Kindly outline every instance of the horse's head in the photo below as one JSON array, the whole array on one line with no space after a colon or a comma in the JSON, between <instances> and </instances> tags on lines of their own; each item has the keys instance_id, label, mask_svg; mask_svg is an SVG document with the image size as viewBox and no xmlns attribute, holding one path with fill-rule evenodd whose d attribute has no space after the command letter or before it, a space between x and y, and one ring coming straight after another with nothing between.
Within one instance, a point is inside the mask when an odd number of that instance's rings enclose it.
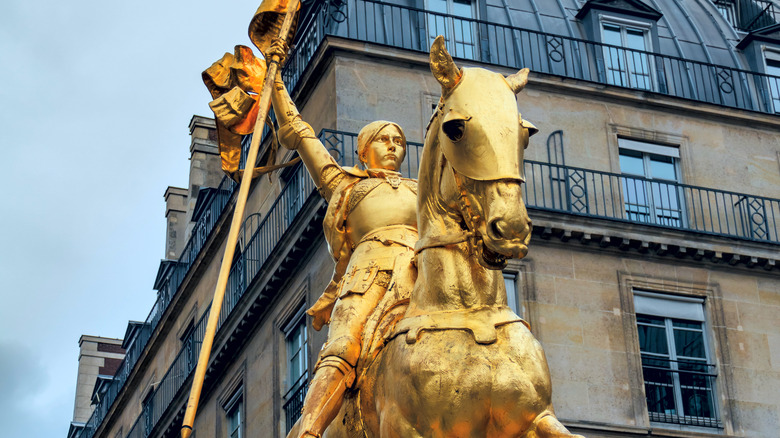
<instances>
[{"instance_id":1,"label":"horse's head","mask_svg":"<svg viewBox=\"0 0 780 438\"><path fill-rule=\"evenodd\" d=\"M427 136L435 136L445 160L453 171L442 173L442 196L448 198L444 193L447 180L465 225L473 235L472 243L481 265L491 269L503 269L507 258L522 258L527 254L531 231L531 222L522 199L523 167L523 156L531 135L536 132L536 127L522 120L517 105L516 94L527 84L528 68L507 77L481 68L458 68L447 51L443 37L439 36L431 47L431 70L442 87L442 98Z\"/></svg>"}]
</instances>

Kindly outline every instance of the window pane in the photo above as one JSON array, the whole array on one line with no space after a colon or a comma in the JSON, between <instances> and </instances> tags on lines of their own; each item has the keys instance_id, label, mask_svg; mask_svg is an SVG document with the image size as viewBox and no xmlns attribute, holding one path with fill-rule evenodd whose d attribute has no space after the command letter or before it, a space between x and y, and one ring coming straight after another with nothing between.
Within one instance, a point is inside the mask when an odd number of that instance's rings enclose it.
<instances>
[{"instance_id":1,"label":"window pane","mask_svg":"<svg viewBox=\"0 0 780 438\"><path fill-rule=\"evenodd\" d=\"M676 355L680 356L698 358L706 358L705 354L703 340L703 336L701 331L682 330L675 329L674 332Z\"/></svg>"},{"instance_id":2,"label":"window pane","mask_svg":"<svg viewBox=\"0 0 780 438\"><path fill-rule=\"evenodd\" d=\"M516 314L520 315L517 303L516 278L515 274L508 273L504 273L503 276L507 294L507 304Z\"/></svg>"},{"instance_id":3,"label":"window pane","mask_svg":"<svg viewBox=\"0 0 780 438\"><path fill-rule=\"evenodd\" d=\"M673 181L677 181L676 171L673 158L664 156L654 155L650 155L650 172L653 179L663 179Z\"/></svg>"},{"instance_id":4,"label":"window pane","mask_svg":"<svg viewBox=\"0 0 780 438\"><path fill-rule=\"evenodd\" d=\"M645 35L644 31L637 29L627 28L626 35L626 47L635 50L646 51L645 39Z\"/></svg>"},{"instance_id":5,"label":"window pane","mask_svg":"<svg viewBox=\"0 0 780 438\"><path fill-rule=\"evenodd\" d=\"M241 408L241 401L238 401L234 406L229 412L227 416L228 428L228 433L230 438L241 438L240 428Z\"/></svg>"},{"instance_id":6,"label":"window pane","mask_svg":"<svg viewBox=\"0 0 780 438\"><path fill-rule=\"evenodd\" d=\"M664 319L659 317L654 316L637 314L636 317L638 322L640 323L655 324L662 326L664 326Z\"/></svg>"},{"instance_id":7,"label":"window pane","mask_svg":"<svg viewBox=\"0 0 780 438\"><path fill-rule=\"evenodd\" d=\"M603 27L604 43L617 46L622 46L621 36L620 33L620 27L608 24L604 24Z\"/></svg>"},{"instance_id":8,"label":"window pane","mask_svg":"<svg viewBox=\"0 0 780 438\"><path fill-rule=\"evenodd\" d=\"M453 0L452 15L467 18L474 18L472 5L470 0Z\"/></svg>"},{"instance_id":9,"label":"window pane","mask_svg":"<svg viewBox=\"0 0 780 438\"><path fill-rule=\"evenodd\" d=\"M428 0L427 7L429 11L441 13L446 14L447 12L447 4L446 0Z\"/></svg>"},{"instance_id":10,"label":"window pane","mask_svg":"<svg viewBox=\"0 0 780 438\"><path fill-rule=\"evenodd\" d=\"M772 76L768 78L773 108L775 112L780 113L780 61L766 59L767 69L767 74Z\"/></svg>"},{"instance_id":11,"label":"window pane","mask_svg":"<svg viewBox=\"0 0 780 438\"><path fill-rule=\"evenodd\" d=\"M641 176L645 176L644 166L641 152L638 152L621 149L620 151L619 160L621 172L625 174L629 174Z\"/></svg>"},{"instance_id":12,"label":"window pane","mask_svg":"<svg viewBox=\"0 0 780 438\"><path fill-rule=\"evenodd\" d=\"M627 80L625 64L625 51L617 48L604 47L604 61L607 77L607 83L615 85L623 86L627 85ZM608 24L603 24L603 36L605 44L617 46L622 46L622 41L620 31L620 27Z\"/></svg>"},{"instance_id":13,"label":"window pane","mask_svg":"<svg viewBox=\"0 0 780 438\"><path fill-rule=\"evenodd\" d=\"M644 352L660 354L664 355L668 354L668 346L665 329L659 327L647 326L640 324L638 326L640 351Z\"/></svg>"},{"instance_id":14,"label":"window pane","mask_svg":"<svg viewBox=\"0 0 780 438\"><path fill-rule=\"evenodd\" d=\"M702 326L701 322L697 321L678 319L672 319L672 323L673 327L685 328L702 330Z\"/></svg>"},{"instance_id":15,"label":"window pane","mask_svg":"<svg viewBox=\"0 0 780 438\"><path fill-rule=\"evenodd\" d=\"M650 370L644 369L645 379L645 383L646 397L649 411L663 414L676 415L674 399L673 385L671 381L671 373L664 374L654 370ZM663 380L659 382L658 379Z\"/></svg>"},{"instance_id":16,"label":"window pane","mask_svg":"<svg viewBox=\"0 0 780 438\"><path fill-rule=\"evenodd\" d=\"M288 333L286 341L287 347L287 367L288 371L287 376L287 384L289 389L307 372L307 364L306 327L305 318L302 318L296 326Z\"/></svg>"}]
</instances>

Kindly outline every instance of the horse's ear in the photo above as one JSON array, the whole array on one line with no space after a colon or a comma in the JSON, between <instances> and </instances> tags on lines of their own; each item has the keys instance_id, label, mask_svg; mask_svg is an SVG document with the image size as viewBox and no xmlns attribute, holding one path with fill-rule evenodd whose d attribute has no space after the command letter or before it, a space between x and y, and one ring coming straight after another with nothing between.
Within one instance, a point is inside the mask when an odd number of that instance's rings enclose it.
<instances>
[{"instance_id":1,"label":"horse's ear","mask_svg":"<svg viewBox=\"0 0 780 438\"><path fill-rule=\"evenodd\" d=\"M530 122L528 120L524 120L521 115L520 120L520 124L521 126L529 131L529 137L539 132L538 128Z\"/></svg>"},{"instance_id":2,"label":"horse's ear","mask_svg":"<svg viewBox=\"0 0 780 438\"><path fill-rule=\"evenodd\" d=\"M506 80L515 94L519 93L525 86L528 81L529 68L523 68L523 69L514 74L506 77Z\"/></svg>"},{"instance_id":3,"label":"horse's ear","mask_svg":"<svg viewBox=\"0 0 780 438\"><path fill-rule=\"evenodd\" d=\"M461 77L461 71L455 64L446 47L445 41L443 36L439 34L434 41L430 50L430 67L433 74L442 87L445 92L453 88L457 84Z\"/></svg>"}]
</instances>

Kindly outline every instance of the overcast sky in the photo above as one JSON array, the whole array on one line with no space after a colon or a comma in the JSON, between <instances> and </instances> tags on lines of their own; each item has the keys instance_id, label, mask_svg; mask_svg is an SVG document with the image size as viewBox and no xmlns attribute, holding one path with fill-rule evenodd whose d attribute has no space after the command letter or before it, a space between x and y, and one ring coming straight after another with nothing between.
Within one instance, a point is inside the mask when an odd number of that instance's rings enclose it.
<instances>
[{"instance_id":1,"label":"overcast sky","mask_svg":"<svg viewBox=\"0 0 780 438\"><path fill-rule=\"evenodd\" d=\"M2 152L0 177L5 194L0 204L0 419L4 438L65 437L73 414L79 337L83 334L122 338L128 321L145 319L154 301L153 281L164 250L164 192L167 186L188 186L189 122L193 114L210 116L209 96L199 74L237 44L251 45L247 36L248 24L260 1L207 2L203 1L106 1L82 0L73 2L2 0L0 6L0 145Z\"/></svg>"}]
</instances>

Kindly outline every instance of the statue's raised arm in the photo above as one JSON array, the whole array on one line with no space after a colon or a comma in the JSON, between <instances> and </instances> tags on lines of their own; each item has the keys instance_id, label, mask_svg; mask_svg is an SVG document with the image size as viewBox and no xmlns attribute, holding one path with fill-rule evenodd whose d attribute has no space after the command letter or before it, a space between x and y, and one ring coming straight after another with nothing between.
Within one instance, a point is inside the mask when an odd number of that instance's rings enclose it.
<instances>
[{"instance_id":1,"label":"statue's raised arm","mask_svg":"<svg viewBox=\"0 0 780 438\"><path fill-rule=\"evenodd\" d=\"M343 177L344 171L336 162L316 136L310 125L303 121L284 84L280 75L277 75L274 85L272 96L273 107L280 127L279 132L279 139L281 144L288 149L296 150L304 163L310 175L323 196L328 202Z\"/></svg>"}]
</instances>

